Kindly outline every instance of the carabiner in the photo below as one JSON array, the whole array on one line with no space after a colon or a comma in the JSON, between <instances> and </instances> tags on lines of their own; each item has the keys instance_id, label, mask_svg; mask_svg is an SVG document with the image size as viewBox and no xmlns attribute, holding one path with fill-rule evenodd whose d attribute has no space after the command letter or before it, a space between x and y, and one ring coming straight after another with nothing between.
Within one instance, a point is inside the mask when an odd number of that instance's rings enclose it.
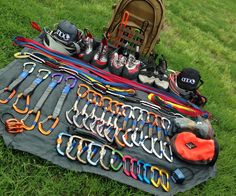
<instances>
[{"instance_id":1,"label":"carabiner","mask_svg":"<svg viewBox=\"0 0 236 196\"><path fill-rule=\"evenodd\" d=\"M148 175L148 169L146 168L150 168L153 166L151 164L147 163L146 162L143 166L144 170L143 175L143 179L145 183L150 184L151 184L151 182L149 178L147 177Z\"/></svg>"},{"instance_id":2,"label":"carabiner","mask_svg":"<svg viewBox=\"0 0 236 196\"><path fill-rule=\"evenodd\" d=\"M106 148L107 149L111 150L111 152L115 149L108 145L104 145L101 147L100 156L100 164L102 168L106 170L110 170L110 161L108 166L106 166L104 162L104 157L106 156L107 152Z\"/></svg>"},{"instance_id":3,"label":"carabiner","mask_svg":"<svg viewBox=\"0 0 236 196\"><path fill-rule=\"evenodd\" d=\"M22 124L23 122L24 128L25 130L30 131L34 129L38 122L41 114L40 110L39 112L38 110L36 114L33 110L30 110L26 115L26 116L21 119ZM35 114L36 116L31 126L27 126L25 123L25 122L31 114Z\"/></svg>"},{"instance_id":4,"label":"carabiner","mask_svg":"<svg viewBox=\"0 0 236 196\"><path fill-rule=\"evenodd\" d=\"M53 132L57 125L58 125L59 121L59 117L55 117L57 118L53 119L53 116L51 115L49 116L45 119L42 121L38 123L38 130L44 135L48 135L52 132ZM47 130L44 130L43 125L44 124L48 121L49 121L51 120L55 120L54 121L51 127Z\"/></svg>"},{"instance_id":5,"label":"carabiner","mask_svg":"<svg viewBox=\"0 0 236 196\"><path fill-rule=\"evenodd\" d=\"M37 76L38 78L42 78L44 80L48 78L50 75L51 73L52 72L46 69L39 69L38 72ZM42 73L46 73L47 74L42 74Z\"/></svg>"},{"instance_id":6,"label":"carabiner","mask_svg":"<svg viewBox=\"0 0 236 196\"><path fill-rule=\"evenodd\" d=\"M136 181L138 178L136 174L135 176L134 169L135 162L137 164L138 159L134 158L132 158L130 162L130 173L131 177L135 179Z\"/></svg>"},{"instance_id":7,"label":"carabiner","mask_svg":"<svg viewBox=\"0 0 236 196\"><path fill-rule=\"evenodd\" d=\"M132 128L134 131L136 129L137 123L138 121L135 116L135 111L138 110L139 110L139 114L140 112L140 111L143 109L137 106L134 106L133 108L132 117L131 118L133 119Z\"/></svg>"},{"instance_id":8,"label":"carabiner","mask_svg":"<svg viewBox=\"0 0 236 196\"><path fill-rule=\"evenodd\" d=\"M163 155L166 159L167 160L172 163L173 161L173 155L171 145L169 142L164 142L163 145ZM166 151L168 145L169 151L169 157L166 153Z\"/></svg>"},{"instance_id":9,"label":"carabiner","mask_svg":"<svg viewBox=\"0 0 236 196\"><path fill-rule=\"evenodd\" d=\"M171 124L170 120L164 117L162 117L161 120L161 124L164 132L164 136L167 142L171 142L170 141L168 134L169 130L170 130ZM165 122L167 122L167 126L165 126Z\"/></svg>"},{"instance_id":10,"label":"carabiner","mask_svg":"<svg viewBox=\"0 0 236 196\"><path fill-rule=\"evenodd\" d=\"M157 158L162 159L163 157L163 145L162 140L161 140L158 138L152 138L152 151L153 153ZM155 147L156 147L156 143L160 144L159 145L159 154L157 151Z\"/></svg>"},{"instance_id":11,"label":"carabiner","mask_svg":"<svg viewBox=\"0 0 236 196\"><path fill-rule=\"evenodd\" d=\"M154 166L152 166L151 169L152 174L151 175L151 182L154 187L158 188L161 184L160 171L161 171L158 167ZM157 174L157 178L155 178L155 174ZM156 179L158 180L155 180Z\"/></svg>"},{"instance_id":12,"label":"carabiner","mask_svg":"<svg viewBox=\"0 0 236 196\"><path fill-rule=\"evenodd\" d=\"M65 78L66 84L67 86L68 84L71 89L74 88L77 82L77 79L73 76L68 76ZM69 82L72 81L72 83Z\"/></svg>"},{"instance_id":13,"label":"carabiner","mask_svg":"<svg viewBox=\"0 0 236 196\"><path fill-rule=\"evenodd\" d=\"M125 175L130 176L131 175L130 171L126 168L127 166L126 162L127 164L127 160L131 160L129 162L133 159L131 158L133 157L126 155L125 156L124 155L122 159L123 163L123 171Z\"/></svg>"},{"instance_id":14,"label":"carabiner","mask_svg":"<svg viewBox=\"0 0 236 196\"><path fill-rule=\"evenodd\" d=\"M0 94L4 93L5 92L10 92L10 95L5 99L4 100L0 99L0 103L2 104L6 104L15 96L16 92L16 90L15 89L11 90L10 91L8 87L3 88L5 89L0 90Z\"/></svg>"},{"instance_id":15,"label":"carabiner","mask_svg":"<svg viewBox=\"0 0 236 196\"><path fill-rule=\"evenodd\" d=\"M33 72L36 66L36 63L32 62L27 62L23 64L23 71L25 71L30 74L31 73ZM30 68L28 71L27 66L31 67Z\"/></svg>"},{"instance_id":16,"label":"carabiner","mask_svg":"<svg viewBox=\"0 0 236 196\"><path fill-rule=\"evenodd\" d=\"M14 57L20 59L22 59L29 58L30 54L29 56L30 53L26 52L18 52L14 54Z\"/></svg>"},{"instance_id":17,"label":"carabiner","mask_svg":"<svg viewBox=\"0 0 236 196\"><path fill-rule=\"evenodd\" d=\"M56 142L57 143L56 147L57 151L60 155L64 156L65 154L61 149L61 145L63 142L63 138L62 140L63 136L65 137L69 137L69 138L73 135L71 135L67 133L62 132L58 134Z\"/></svg>"},{"instance_id":18,"label":"carabiner","mask_svg":"<svg viewBox=\"0 0 236 196\"><path fill-rule=\"evenodd\" d=\"M167 171L163 169L161 169L159 173L161 178L161 185L163 189L167 192L170 190L170 180L169 175ZM166 180L164 178L164 174L166 176ZM166 182L166 185L165 183Z\"/></svg>"},{"instance_id":19,"label":"carabiner","mask_svg":"<svg viewBox=\"0 0 236 196\"><path fill-rule=\"evenodd\" d=\"M157 116L158 115L153 112L148 112L147 121L148 125L149 123L148 130L148 136L151 138L153 134L153 128L156 123ZM151 118L149 117L154 116L154 118L153 122L151 122Z\"/></svg>"},{"instance_id":20,"label":"carabiner","mask_svg":"<svg viewBox=\"0 0 236 196\"><path fill-rule=\"evenodd\" d=\"M119 129L114 127L115 126L111 125L109 127L104 130L104 135L107 140L111 143L114 141L115 136L117 133L118 131L119 133ZM112 137L108 135L110 135L110 132L111 134L113 129L114 131L113 130L114 134L113 133Z\"/></svg>"},{"instance_id":21,"label":"carabiner","mask_svg":"<svg viewBox=\"0 0 236 196\"><path fill-rule=\"evenodd\" d=\"M143 108L140 112L140 115L137 120L138 122L141 121L140 126L139 124L139 129L142 130L147 120L147 118L145 121L144 117L144 113L146 113L148 117L148 111L144 109Z\"/></svg>"},{"instance_id":22,"label":"carabiner","mask_svg":"<svg viewBox=\"0 0 236 196\"><path fill-rule=\"evenodd\" d=\"M133 131L132 128L130 128L126 130L124 135L122 137L123 141L125 145L131 148L132 147L133 147L132 139L130 143L128 141L128 133L132 132Z\"/></svg>"},{"instance_id":23,"label":"carabiner","mask_svg":"<svg viewBox=\"0 0 236 196\"><path fill-rule=\"evenodd\" d=\"M81 99L86 97L88 93L88 89L89 91L90 89L87 85L83 84L79 84L78 87L77 94L77 98L75 102L74 103L73 107L67 111L66 112L66 117L67 121L71 124L73 124L73 120L71 120L70 115L71 111L72 112L75 114L72 117L78 113L78 105ZM81 93L81 91L82 87L86 89L86 91Z\"/></svg>"},{"instance_id":24,"label":"carabiner","mask_svg":"<svg viewBox=\"0 0 236 196\"><path fill-rule=\"evenodd\" d=\"M116 128L118 129L115 135L114 134L116 145L117 143L118 147L125 148L126 147L125 143L122 143L118 136L119 136L120 131L121 132L126 132L120 128Z\"/></svg>"},{"instance_id":25,"label":"carabiner","mask_svg":"<svg viewBox=\"0 0 236 196\"><path fill-rule=\"evenodd\" d=\"M94 166L98 165L99 159L98 157L98 159L94 161L92 160L95 155L97 154L98 150L99 147L101 149L102 146L99 144L93 142L89 144L88 147L87 156L87 160L90 164ZM95 146L94 150L93 148L92 150L93 146Z\"/></svg>"},{"instance_id":26,"label":"carabiner","mask_svg":"<svg viewBox=\"0 0 236 196\"><path fill-rule=\"evenodd\" d=\"M123 164L122 160L123 158L123 154L119 151L115 149L112 151L112 153L110 161L110 165L111 167L114 171L118 171L122 168ZM120 159L120 163L116 166L114 165L115 163L118 159Z\"/></svg>"},{"instance_id":27,"label":"carabiner","mask_svg":"<svg viewBox=\"0 0 236 196\"><path fill-rule=\"evenodd\" d=\"M137 175L139 180L143 182L144 181L143 176L141 173L141 167L142 165L142 169L145 164L145 162L141 160L138 160L137 165L137 171L138 175Z\"/></svg>"},{"instance_id":28,"label":"carabiner","mask_svg":"<svg viewBox=\"0 0 236 196\"><path fill-rule=\"evenodd\" d=\"M51 75L53 82L54 80L57 84L61 83L64 76L62 73L54 73L53 75L52 73L52 77ZM57 79L57 77L58 77L58 78Z\"/></svg>"},{"instance_id":29,"label":"carabiner","mask_svg":"<svg viewBox=\"0 0 236 196\"><path fill-rule=\"evenodd\" d=\"M140 143L145 152L149 153L147 154L152 154L153 153L152 142L152 138L149 138L149 136L145 136L143 140L140 142L142 143ZM149 150L145 145L145 141L147 140L150 139L151 141L151 145Z\"/></svg>"},{"instance_id":30,"label":"carabiner","mask_svg":"<svg viewBox=\"0 0 236 196\"><path fill-rule=\"evenodd\" d=\"M140 146L142 141L143 141L144 137L143 139L143 131L139 130L139 128L135 128L134 132L132 133L131 138L132 141L135 146ZM140 132L139 140L137 142L136 139L137 141L137 136L138 134L136 133Z\"/></svg>"},{"instance_id":31,"label":"carabiner","mask_svg":"<svg viewBox=\"0 0 236 196\"><path fill-rule=\"evenodd\" d=\"M79 162L84 163L82 164L87 164L87 157L84 161L81 157L83 154L84 153L87 151L88 153L88 143L92 143L93 141L88 139L82 138L79 142L77 149L77 155L76 155Z\"/></svg>"},{"instance_id":32,"label":"carabiner","mask_svg":"<svg viewBox=\"0 0 236 196\"><path fill-rule=\"evenodd\" d=\"M70 154L76 146L76 144L77 144L79 143L75 140L79 140L79 142L82 138L81 137L76 135L72 135L69 139L67 145L65 152L65 153L67 157L68 158L72 160L76 160L77 156L75 156L77 155L73 156Z\"/></svg>"},{"instance_id":33,"label":"carabiner","mask_svg":"<svg viewBox=\"0 0 236 196\"><path fill-rule=\"evenodd\" d=\"M133 107L130 105L123 105L122 108L123 109L122 114L124 117L124 119L122 127L125 131L129 120L129 119L133 117ZM127 109L125 108L129 108L130 110L128 114L126 114Z\"/></svg>"}]
</instances>

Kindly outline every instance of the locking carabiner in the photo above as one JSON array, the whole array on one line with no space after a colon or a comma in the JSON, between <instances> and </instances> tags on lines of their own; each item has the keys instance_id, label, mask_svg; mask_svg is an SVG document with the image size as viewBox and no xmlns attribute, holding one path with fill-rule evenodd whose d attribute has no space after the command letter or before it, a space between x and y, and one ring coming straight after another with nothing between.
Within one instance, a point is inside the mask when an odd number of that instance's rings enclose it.
<instances>
[{"instance_id":1,"label":"locking carabiner","mask_svg":"<svg viewBox=\"0 0 236 196\"><path fill-rule=\"evenodd\" d=\"M130 173L131 177L135 179L136 181L138 178L136 174L135 176L134 170L134 166L136 162L136 166L137 164L138 159L134 158L132 158L130 162Z\"/></svg>"},{"instance_id":2,"label":"locking carabiner","mask_svg":"<svg viewBox=\"0 0 236 196\"><path fill-rule=\"evenodd\" d=\"M112 151L111 152L115 149L108 145L104 145L101 147L100 156L100 164L102 168L106 170L110 170L110 161L108 167L104 162L104 157L106 156L107 152L106 148L107 149Z\"/></svg>"},{"instance_id":3,"label":"locking carabiner","mask_svg":"<svg viewBox=\"0 0 236 196\"><path fill-rule=\"evenodd\" d=\"M81 156L87 151L88 153L88 143L92 143L93 141L88 139L82 138L79 142L77 149L78 151L77 150L77 155L76 155L79 162L85 164L87 164L87 157L84 161Z\"/></svg>"},{"instance_id":4,"label":"locking carabiner","mask_svg":"<svg viewBox=\"0 0 236 196\"><path fill-rule=\"evenodd\" d=\"M127 166L127 160L129 160L129 163L132 159L132 157L127 155L125 155L125 157L124 155L122 159L123 163L123 171L125 175L130 176L131 175L130 170L130 168L128 171Z\"/></svg>"},{"instance_id":5,"label":"locking carabiner","mask_svg":"<svg viewBox=\"0 0 236 196\"><path fill-rule=\"evenodd\" d=\"M73 136L67 133L62 132L58 134L56 142L57 143L56 148L57 152L61 155L64 156L65 154L61 149L61 144L63 143L63 139L62 139L64 135L64 137L68 137L71 138L69 137Z\"/></svg>"},{"instance_id":6,"label":"locking carabiner","mask_svg":"<svg viewBox=\"0 0 236 196\"><path fill-rule=\"evenodd\" d=\"M161 170L157 167L156 166L152 166L151 169L152 174L151 175L151 182L154 187L158 188L161 184L160 172ZM156 175L154 174L157 174L157 178L155 178Z\"/></svg>"},{"instance_id":7,"label":"locking carabiner","mask_svg":"<svg viewBox=\"0 0 236 196\"><path fill-rule=\"evenodd\" d=\"M161 169L159 173L161 178L161 186L167 193L170 189L170 180L169 175L167 171L163 169ZM164 179L164 174L166 177L166 179Z\"/></svg>"},{"instance_id":8,"label":"locking carabiner","mask_svg":"<svg viewBox=\"0 0 236 196\"><path fill-rule=\"evenodd\" d=\"M151 170L152 165L148 163L145 163L143 166L144 171L143 174L143 179L145 183L150 184L151 184L151 182L149 178L148 177L148 169L146 168L150 168Z\"/></svg>"},{"instance_id":9,"label":"locking carabiner","mask_svg":"<svg viewBox=\"0 0 236 196\"><path fill-rule=\"evenodd\" d=\"M98 159L94 161L92 160L98 152L98 148L102 149L100 148L103 147L99 144L93 142L88 145L87 158L88 163L94 166L97 166L99 161L99 156ZM93 150L92 148L95 146L95 147Z\"/></svg>"},{"instance_id":10,"label":"locking carabiner","mask_svg":"<svg viewBox=\"0 0 236 196\"><path fill-rule=\"evenodd\" d=\"M82 138L81 137L76 135L72 135L69 139L67 145L65 152L65 153L67 157L68 158L72 160L76 160L77 156L75 155L73 156L70 154L76 146L76 144L77 144L79 143L75 140L79 140L79 142Z\"/></svg>"},{"instance_id":11,"label":"locking carabiner","mask_svg":"<svg viewBox=\"0 0 236 196\"><path fill-rule=\"evenodd\" d=\"M115 149L112 151L112 153L110 161L110 165L113 170L117 172L118 171L122 168L123 164L122 160L123 158L123 154L119 151ZM116 167L115 164L118 159L120 159L120 162Z\"/></svg>"},{"instance_id":12,"label":"locking carabiner","mask_svg":"<svg viewBox=\"0 0 236 196\"><path fill-rule=\"evenodd\" d=\"M137 172L138 176L137 174L139 180L143 182L144 181L143 176L141 173L141 167L142 165L142 169L145 164L145 162L141 160L138 160L137 165Z\"/></svg>"}]
</instances>

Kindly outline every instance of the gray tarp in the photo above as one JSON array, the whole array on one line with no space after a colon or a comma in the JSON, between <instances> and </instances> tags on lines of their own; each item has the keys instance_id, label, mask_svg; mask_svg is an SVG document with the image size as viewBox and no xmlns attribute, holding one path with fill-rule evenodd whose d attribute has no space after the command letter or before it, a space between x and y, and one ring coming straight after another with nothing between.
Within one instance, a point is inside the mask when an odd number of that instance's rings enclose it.
<instances>
[{"instance_id":1,"label":"gray tarp","mask_svg":"<svg viewBox=\"0 0 236 196\"><path fill-rule=\"evenodd\" d=\"M60 122L56 129L48 136L42 135L36 128L32 131L28 131L15 135L9 134L6 132L3 123L0 127L0 133L2 136L7 147L27 152L38 156L62 167L68 169L80 172L88 172L104 176L109 178L153 194L160 195L172 195L178 192L182 192L188 190L197 185L207 180L211 177L215 176L216 171L215 167L188 165L176 158L174 159L174 163L169 163L164 160L160 160L151 155L148 154L141 149L141 147L126 148L122 150L122 153L140 159L147 161L145 162L155 163L158 167L167 169L169 172L179 167L188 167L195 173L194 178L183 185L175 185L171 180L171 188L169 193L165 193L161 188L154 188L154 187L135 180L130 177L128 177L120 170L119 172L107 171L103 170L100 166L95 167L93 166L80 164L78 161L72 161L59 155L56 150L56 140L58 133L67 130L68 124L65 118L65 111L71 108L76 98L76 94L77 88L74 88L70 93L63 107L63 109L60 115ZM16 79L22 70L22 64L30 60L24 59L26 60L19 59L21 60L16 60L0 71L0 90L12 82L12 80ZM42 114L40 120L44 119L47 115L52 114L54 108L64 86L65 82L63 81L52 93L44 105L41 111ZM32 109L35 105L51 80L48 78L36 89L31 98L30 108ZM38 63L36 69L17 89L17 93L22 92L25 88L29 86L36 76L38 69L46 67ZM11 106L17 96L6 105L0 104L0 113L11 112L19 119L24 117L14 112ZM140 91L138 96L141 96Z\"/></svg>"}]
</instances>

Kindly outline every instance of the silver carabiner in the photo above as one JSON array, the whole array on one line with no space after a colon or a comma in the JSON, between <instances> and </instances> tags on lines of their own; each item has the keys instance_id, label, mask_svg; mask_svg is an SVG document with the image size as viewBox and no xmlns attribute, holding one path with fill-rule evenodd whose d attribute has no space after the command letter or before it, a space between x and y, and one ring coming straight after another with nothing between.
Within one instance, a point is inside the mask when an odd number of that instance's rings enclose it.
<instances>
[{"instance_id":1,"label":"silver carabiner","mask_svg":"<svg viewBox=\"0 0 236 196\"><path fill-rule=\"evenodd\" d=\"M27 71L28 73L32 73L34 70L36 66L36 63L32 62L27 62L23 64L23 71ZM31 66L29 70L25 67L30 66Z\"/></svg>"},{"instance_id":2,"label":"silver carabiner","mask_svg":"<svg viewBox=\"0 0 236 196\"><path fill-rule=\"evenodd\" d=\"M134 132L132 133L131 138L132 141L135 146L140 146L143 139L144 139L143 136L143 131L139 130L139 129L140 128L135 128ZM137 134L138 136L137 132L139 131L140 133L140 134L138 142L136 141L137 139Z\"/></svg>"},{"instance_id":3,"label":"silver carabiner","mask_svg":"<svg viewBox=\"0 0 236 196\"><path fill-rule=\"evenodd\" d=\"M122 137L124 144L125 142L125 145L131 148L131 146L132 148L134 144L132 143L132 139L130 144L128 141L128 133L134 130L131 128L130 128L126 130L125 135L124 133Z\"/></svg>"},{"instance_id":4,"label":"silver carabiner","mask_svg":"<svg viewBox=\"0 0 236 196\"><path fill-rule=\"evenodd\" d=\"M144 150L145 151L149 154L152 154L153 153L152 142L152 138L148 138L150 137L146 135L142 141L141 140L141 145ZM145 141L149 139L151 139L151 146L149 150L145 145Z\"/></svg>"},{"instance_id":5,"label":"silver carabiner","mask_svg":"<svg viewBox=\"0 0 236 196\"><path fill-rule=\"evenodd\" d=\"M167 160L172 163L173 161L173 155L171 146L169 142L164 142L163 145L163 155L166 159ZM169 151L169 157L166 153L166 149L168 145Z\"/></svg>"},{"instance_id":6,"label":"silver carabiner","mask_svg":"<svg viewBox=\"0 0 236 196\"><path fill-rule=\"evenodd\" d=\"M162 159L163 157L163 145L162 140L161 140L158 138L152 138L152 151L153 153L157 158ZM157 142L159 145L159 153L157 152L155 147L156 145Z\"/></svg>"}]
</instances>

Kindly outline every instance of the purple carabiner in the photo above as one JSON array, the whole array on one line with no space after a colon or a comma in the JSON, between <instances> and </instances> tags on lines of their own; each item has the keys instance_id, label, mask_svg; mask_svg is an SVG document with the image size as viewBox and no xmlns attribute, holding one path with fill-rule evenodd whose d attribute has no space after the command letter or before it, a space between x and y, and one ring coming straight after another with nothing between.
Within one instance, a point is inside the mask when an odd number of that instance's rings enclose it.
<instances>
[{"instance_id":1,"label":"purple carabiner","mask_svg":"<svg viewBox=\"0 0 236 196\"><path fill-rule=\"evenodd\" d=\"M61 83L64 76L62 73L53 73L55 74L51 74L53 75L51 76L53 80L55 80L58 84ZM57 78L58 77L60 78Z\"/></svg>"},{"instance_id":2,"label":"purple carabiner","mask_svg":"<svg viewBox=\"0 0 236 196\"><path fill-rule=\"evenodd\" d=\"M77 79L73 76L68 76L65 78L66 84L70 85L70 88L74 88L77 82ZM71 79L72 82L71 83L69 82Z\"/></svg>"}]
</instances>

